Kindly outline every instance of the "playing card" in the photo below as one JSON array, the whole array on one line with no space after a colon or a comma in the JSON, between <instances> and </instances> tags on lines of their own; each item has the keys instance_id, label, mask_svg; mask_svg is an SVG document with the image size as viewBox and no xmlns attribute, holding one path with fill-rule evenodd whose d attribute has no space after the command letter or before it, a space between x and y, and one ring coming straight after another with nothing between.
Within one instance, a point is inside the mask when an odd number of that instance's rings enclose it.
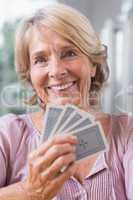
<instances>
[{"instance_id":1,"label":"playing card","mask_svg":"<svg viewBox=\"0 0 133 200\"><path fill-rule=\"evenodd\" d=\"M73 124L73 126L69 127L66 129L65 129L63 133L72 132L75 130L83 128L93 123L94 123L94 121L88 117L85 117L80 120L76 122L78 123Z\"/></svg>"},{"instance_id":2,"label":"playing card","mask_svg":"<svg viewBox=\"0 0 133 200\"><path fill-rule=\"evenodd\" d=\"M76 135L78 137L78 141L79 141L77 145L76 146L76 156L77 160L83 159L84 158L88 156L91 156L99 152L104 151L107 149L107 142L102 128L99 122L96 123L82 129L80 129L76 131L74 131L73 135Z\"/></svg>"},{"instance_id":3,"label":"playing card","mask_svg":"<svg viewBox=\"0 0 133 200\"><path fill-rule=\"evenodd\" d=\"M46 109L46 111L44 121L44 132L43 132L41 140L42 142L48 139L48 138L51 134L52 133L52 129L53 129L60 115L64 109L64 107L62 106L48 105Z\"/></svg>"},{"instance_id":4,"label":"playing card","mask_svg":"<svg viewBox=\"0 0 133 200\"><path fill-rule=\"evenodd\" d=\"M58 131L58 133L64 132L75 125L77 125L80 120L85 117L89 117L87 118L90 119L89 124L91 124L93 120L92 121L92 116L88 113L80 109L75 106L71 105L68 106L71 107L76 111L68 118L69 119L65 121L63 125L62 125Z\"/></svg>"},{"instance_id":5,"label":"playing card","mask_svg":"<svg viewBox=\"0 0 133 200\"><path fill-rule=\"evenodd\" d=\"M75 107L74 107L70 105L66 105L63 112L61 113L60 117L59 117L57 122L52 132L52 135L56 134L65 122L68 121L72 114L72 117L75 110Z\"/></svg>"},{"instance_id":6,"label":"playing card","mask_svg":"<svg viewBox=\"0 0 133 200\"><path fill-rule=\"evenodd\" d=\"M58 133L64 132L65 130L66 129L67 129L76 123L81 119L82 119L82 115L80 113L74 112L73 116L70 117L59 130Z\"/></svg>"}]
</instances>

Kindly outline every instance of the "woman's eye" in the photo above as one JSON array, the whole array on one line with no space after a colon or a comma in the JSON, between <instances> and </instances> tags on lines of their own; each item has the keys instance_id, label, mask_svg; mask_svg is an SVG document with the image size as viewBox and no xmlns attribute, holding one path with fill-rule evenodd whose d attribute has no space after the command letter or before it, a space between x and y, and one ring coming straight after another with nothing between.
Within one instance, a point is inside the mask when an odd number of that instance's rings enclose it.
<instances>
[{"instance_id":1,"label":"woman's eye","mask_svg":"<svg viewBox=\"0 0 133 200\"><path fill-rule=\"evenodd\" d=\"M41 58L36 58L34 62L34 64L42 64L47 62L46 58L40 57Z\"/></svg>"},{"instance_id":2,"label":"woman's eye","mask_svg":"<svg viewBox=\"0 0 133 200\"><path fill-rule=\"evenodd\" d=\"M68 50L70 51L63 52L61 56L61 58L72 58L76 56L77 56L76 52L72 50Z\"/></svg>"}]
</instances>

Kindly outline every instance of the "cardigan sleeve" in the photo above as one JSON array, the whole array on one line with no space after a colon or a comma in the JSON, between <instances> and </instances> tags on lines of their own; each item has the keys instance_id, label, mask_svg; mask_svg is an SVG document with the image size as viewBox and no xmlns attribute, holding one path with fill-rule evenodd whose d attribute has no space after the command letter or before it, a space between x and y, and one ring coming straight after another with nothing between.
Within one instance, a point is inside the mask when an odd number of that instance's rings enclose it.
<instances>
[{"instance_id":1,"label":"cardigan sleeve","mask_svg":"<svg viewBox=\"0 0 133 200\"><path fill-rule=\"evenodd\" d=\"M10 178L11 171L11 167L14 161L17 150L20 142L21 138L20 130L22 126L22 123L17 116L12 114L9 114L0 118L0 187L6 186L8 181Z\"/></svg>"}]
</instances>

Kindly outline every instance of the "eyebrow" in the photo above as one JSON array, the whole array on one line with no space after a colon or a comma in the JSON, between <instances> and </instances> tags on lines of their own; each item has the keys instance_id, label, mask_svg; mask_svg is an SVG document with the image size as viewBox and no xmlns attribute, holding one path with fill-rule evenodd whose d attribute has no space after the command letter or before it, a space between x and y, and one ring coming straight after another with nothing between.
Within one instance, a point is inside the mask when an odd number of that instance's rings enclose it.
<instances>
[{"instance_id":1,"label":"eyebrow","mask_svg":"<svg viewBox=\"0 0 133 200\"><path fill-rule=\"evenodd\" d=\"M33 52L31 57L33 58L34 57L40 56L43 55L41 56L47 55L47 51L45 49L41 49L43 50ZM71 44L69 45L61 46L60 45L59 50L66 50L69 49L67 50L72 49L78 50L78 49L75 45Z\"/></svg>"},{"instance_id":2,"label":"eyebrow","mask_svg":"<svg viewBox=\"0 0 133 200\"><path fill-rule=\"evenodd\" d=\"M63 49L71 49L69 48L77 49L77 47L75 45L71 44L63 46L60 47L61 51Z\"/></svg>"}]
</instances>

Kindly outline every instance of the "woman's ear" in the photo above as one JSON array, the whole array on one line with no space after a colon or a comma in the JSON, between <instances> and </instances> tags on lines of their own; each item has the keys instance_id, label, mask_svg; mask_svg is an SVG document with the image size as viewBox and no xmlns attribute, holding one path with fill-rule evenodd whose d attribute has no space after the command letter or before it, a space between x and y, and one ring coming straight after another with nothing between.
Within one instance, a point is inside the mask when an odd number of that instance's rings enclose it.
<instances>
[{"instance_id":1,"label":"woman's ear","mask_svg":"<svg viewBox=\"0 0 133 200\"><path fill-rule=\"evenodd\" d=\"M91 73L90 71L91 77L95 77L97 66L95 63L91 68Z\"/></svg>"}]
</instances>

